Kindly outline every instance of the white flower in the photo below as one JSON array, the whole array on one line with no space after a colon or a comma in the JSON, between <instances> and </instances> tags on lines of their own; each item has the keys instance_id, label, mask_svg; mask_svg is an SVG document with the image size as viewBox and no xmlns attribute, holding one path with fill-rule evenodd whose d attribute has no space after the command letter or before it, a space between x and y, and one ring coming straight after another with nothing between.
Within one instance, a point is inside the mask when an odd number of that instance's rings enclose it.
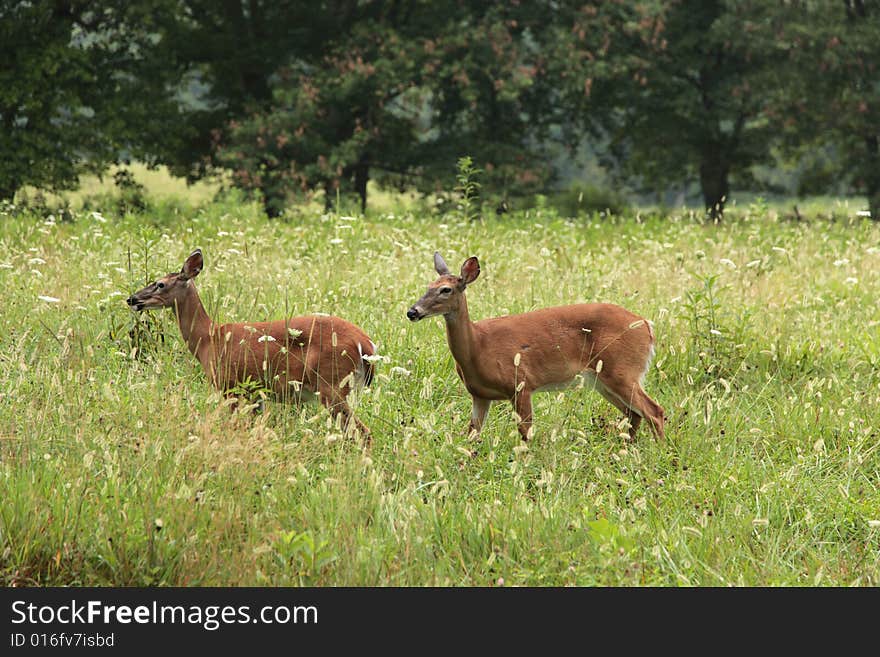
<instances>
[{"instance_id":1,"label":"white flower","mask_svg":"<svg viewBox=\"0 0 880 657\"><path fill-rule=\"evenodd\" d=\"M330 240L331 245L332 244L339 244L343 243L343 240L339 238L334 238Z\"/></svg>"},{"instance_id":2,"label":"white flower","mask_svg":"<svg viewBox=\"0 0 880 657\"><path fill-rule=\"evenodd\" d=\"M38 265L42 265L46 263L47 262L43 259L38 257L34 257L34 258L29 259L28 264L31 266Z\"/></svg>"},{"instance_id":3,"label":"white flower","mask_svg":"<svg viewBox=\"0 0 880 657\"><path fill-rule=\"evenodd\" d=\"M259 338L258 337L258 342L275 342L276 340L273 336L269 335L264 335Z\"/></svg>"},{"instance_id":4,"label":"white flower","mask_svg":"<svg viewBox=\"0 0 880 657\"><path fill-rule=\"evenodd\" d=\"M54 297L42 295L41 294L38 298L38 299L48 303L57 303L61 300L59 299Z\"/></svg>"},{"instance_id":5,"label":"white flower","mask_svg":"<svg viewBox=\"0 0 880 657\"><path fill-rule=\"evenodd\" d=\"M410 376L411 372L404 368L399 366L391 367L390 374L399 374L403 376Z\"/></svg>"}]
</instances>

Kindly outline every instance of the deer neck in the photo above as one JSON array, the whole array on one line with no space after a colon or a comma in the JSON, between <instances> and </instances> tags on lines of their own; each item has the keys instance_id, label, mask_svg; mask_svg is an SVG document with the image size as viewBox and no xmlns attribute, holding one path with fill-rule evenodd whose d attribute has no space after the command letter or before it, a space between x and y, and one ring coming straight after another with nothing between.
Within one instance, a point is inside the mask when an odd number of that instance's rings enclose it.
<instances>
[{"instance_id":1,"label":"deer neck","mask_svg":"<svg viewBox=\"0 0 880 657\"><path fill-rule=\"evenodd\" d=\"M212 347L211 335L212 331L212 321L205 310L195 287L191 281L187 288L187 292L182 302L178 303L175 309L182 336L192 354L208 369L210 361L210 354Z\"/></svg>"},{"instance_id":2,"label":"deer neck","mask_svg":"<svg viewBox=\"0 0 880 657\"><path fill-rule=\"evenodd\" d=\"M466 299L462 294L459 310L453 313L444 314L448 343L455 360L466 374L474 372L476 346L474 326L470 319Z\"/></svg>"}]
</instances>

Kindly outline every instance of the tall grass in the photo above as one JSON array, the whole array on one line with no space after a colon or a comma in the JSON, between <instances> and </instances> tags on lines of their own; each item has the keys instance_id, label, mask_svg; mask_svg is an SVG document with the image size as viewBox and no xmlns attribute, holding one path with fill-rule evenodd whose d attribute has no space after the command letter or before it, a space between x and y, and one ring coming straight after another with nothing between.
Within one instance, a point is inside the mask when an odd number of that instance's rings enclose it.
<instances>
[{"instance_id":1,"label":"tall grass","mask_svg":"<svg viewBox=\"0 0 880 657\"><path fill-rule=\"evenodd\" d=\"M755 205L715 227L692 216L565 219L544 208L476 222L397 211L354 217L303 211L293 223L266 221L254 206L232 200L144 216L80 213L73 222L56 223L27 213L0 217L0 286L5 290L0 333L0 581L9 584L134 585L877 585L880 581L880 310L880 227L850 213L833 221L786 221ZM471 401L455 374L441 320L407 323L404 313L433 277L431 255L438 248L454 269L468 255L480 256L483 276L467 292L474 319L583 300L616 302L654 321L658 352L645 387L670 415L665 443L643 431L634 443L625 439L619 413L596 394L576 390L535 396L535 438L522 444L509 405L494 405L479 444L465 437ZM170 312L134 317L123 300L144 282L176 269L195 246L203 248L206 264L197 284L210 314L221 321L262 320L318 311L338 314L362 326L379 346L378 375L356 410L375 435L370 450L342 438L322 407L270 405L253 417L228 411L185 346Z\"/></svg>"}]
</instances>

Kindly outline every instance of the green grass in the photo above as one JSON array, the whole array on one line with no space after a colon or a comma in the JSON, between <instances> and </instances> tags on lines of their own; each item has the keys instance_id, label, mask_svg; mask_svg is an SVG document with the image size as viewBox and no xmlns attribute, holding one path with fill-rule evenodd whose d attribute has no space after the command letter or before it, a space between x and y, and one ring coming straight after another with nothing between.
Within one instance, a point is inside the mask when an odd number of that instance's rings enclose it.
<instances>
[{"instance_id":1,"label":"green grass","mask_svg":"<svg viewBox=\"0 0 880 657\"><path fill-rule=\"evenodd\" d=\"M0 366L0 583L52 585L852 585L880 585L880 309L880 226L837 210L834 221L787 221L759 204L740 209L720 226L703 225L692 216L565 220L544 209L476 222L390 210L355 218L304 211L291 223L266 221L254 206L230 200L142 216L79 214L74 222L47 222L32 214L0 216ZM645 387L669 414L666 442L656 442L644 429L634 443L623 439L619 413L596 394L576 390L535 396L536 434L527 448L520 442L509 405L494 406L478 445L465 438L471 400L456 376L440 319L410 324L403 314L434 276L430 257L436 248L456 270L466 256L479 255L483 273L467 294L474 319L583 300L616 302L654 320L658 352ZM336 313L364 327L385 357L372 388L359 400L358 413L375 434L369 451L341 437L322 407L270 405L255 417L229 413L188 351L169 312L134 317L122 300L146 281L178 268L196 246L203 248L206 264L197 284L208 309L218 321L260 320L316 311Z\"/></svg>"}]
</instances>

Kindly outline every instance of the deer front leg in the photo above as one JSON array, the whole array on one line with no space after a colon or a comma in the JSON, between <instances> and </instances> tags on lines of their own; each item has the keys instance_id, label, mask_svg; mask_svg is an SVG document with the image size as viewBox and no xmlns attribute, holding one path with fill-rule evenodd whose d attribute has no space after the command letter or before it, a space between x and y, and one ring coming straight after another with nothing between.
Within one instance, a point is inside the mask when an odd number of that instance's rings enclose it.
<instances>
[{"instance_id":1,"label":"deer front leg","mask_svg":"<svg viewBox=\"0 0 880 657\"><path fill-rule=\"evenodd\" d=\"M473 398L472 414L468 428L468 437L477 437L480 433L488 413L491 404L490 400L474 397Z\"/></svg>"},{"instance_id":2,"label":"deer front leg","mask_svg":"<svg viewBox=\"0 0 880 657\"><path fill-rule=\"evenodd\" d=\"M518 429L523 441L528 441L532 434L532 412L531 391L526 390L522 390L514 396L512 400L518 423Z\"/></svg>"}]
</instances>

